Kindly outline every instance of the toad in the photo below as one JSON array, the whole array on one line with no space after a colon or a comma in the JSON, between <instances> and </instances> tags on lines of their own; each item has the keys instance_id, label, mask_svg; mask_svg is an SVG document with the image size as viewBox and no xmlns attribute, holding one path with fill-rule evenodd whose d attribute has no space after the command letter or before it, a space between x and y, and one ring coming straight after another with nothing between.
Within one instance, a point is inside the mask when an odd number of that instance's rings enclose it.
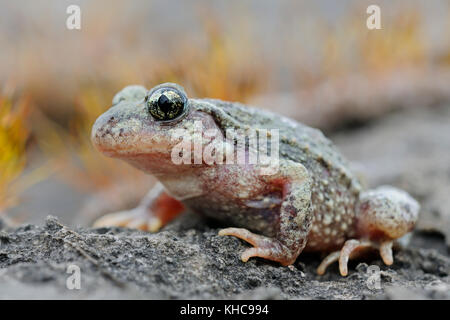
<instances>
[{"instance_id":1,"label":"toad","mask_svg":"<svg viewBox=\"0 0 450 320\"><path fill-rule=\"evenodd\" d=\"M349 164L330 140L318 130L277 114L236 103L212 99L189 99L182 87L172 83L165 83L148 90L141 86L127 86L114 97L111 108L99 117L93 126L91 138L94 145L102 154L128 162L133 166L157 178L158 183L136 208L103 216L93 226L119 226L142 229L155 232L187 208L197 213L220 220L229 227L219 231L220 236L235 236L252 245L240 255L244 263L254 256L274 261L284 266L293 264L302 251L322 252L328 254L316 270L321 275L331 263L338 262L341 275L348 275L348 260L371 248L378 250L386 266L393 263L393 242L411 231L417 221L420 205L407 192L386 185L372 190L363 190L359 179L349 168ZM262 148L250 143L250 139L244 140L243 162L227 161L237 157L237 139L226 136L228 130L254 131L260 136L274 129L278 130L277 148L269 147L272 154L277 156L276 169L265 173L263 164L248 161L251 154L257 154ZM194 145L200 146L202 150L214 150L216 162L207 161L198 157L196 148L180 148L180 140L188 136Z\"/></svg>"}]
</instances>

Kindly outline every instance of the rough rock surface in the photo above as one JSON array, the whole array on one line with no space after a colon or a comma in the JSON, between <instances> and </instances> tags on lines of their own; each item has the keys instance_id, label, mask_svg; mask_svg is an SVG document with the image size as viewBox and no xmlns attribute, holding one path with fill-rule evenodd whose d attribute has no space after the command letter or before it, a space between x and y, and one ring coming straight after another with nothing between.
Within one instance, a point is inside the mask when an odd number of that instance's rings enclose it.
<instances>
[{"instance_id":1,"label":"rough rock surface","mask_svg":"<svg viewBox=\"0 0 450 320\"><path fill-rule=\"evenodd\" d=\"M28 225L12 228L0 222L0 298L164 298L297 299L450 299L450 259L449 255L450 205L450 107L411 110L392 114L369 125L340 133L333 138L348 157L361 165L359 169L366 177L369 186L387 183L402 187L419 199L422 205L421 218L408 247L395 252L395 265L386 267L376 254L360 262L351 262L349 277L340 277L336 264L322 277L315 275L315 269L322 258L318 255L301 255L292 269L259 259L252 259L247 263L242 263L238 256L249 245L233 237L218 237L217 233L221 226L212 221L206 221L189 212L156 234L117 228L88 229L64 226L55 218L49 217L43 226ZM77 265L81 270L81 290L69 290L66 286L68 265ZM380 273L372 273L378 266Z\"/></svg>"},{"instance_id":2,"label":"rough rock surface","mask_svg":"<svg viewBox=\"0 0 450 320\"><path fill-rule=\"evenodd\" d=\"M177 298L239 298L262 299L282 298L297 299L345 299L417 297L424 298L450 298L450 258L435 248L424 248L420 245L429 241L426 235L416 234L411 248L398 252L395 256L396 262L392 268L385 267L376 256L367 262L381 269L379 288L366 263L351 263L352 271L346 279L339 275L335 266L323 277L317 276L314 271L320 259L316 256L302 256L291 270L262 260L252 260L244 265L239 259L239 254L247 246L239 240L229 237L218 237L216 228L209 226L192 214L188 214L161 232L154 234L115 228L73 230L62 225L55 218L49 217L44 226L25 225L16 229L3 231L0 235L1 242L0 257L0 298L150 298L154 299ZM71 275L66 272L69 265L77 265L81 271L81 290L68 290L66 282ZM442 246L441 239L435 237L436 247Z\"/></svg>"}]
</instances>

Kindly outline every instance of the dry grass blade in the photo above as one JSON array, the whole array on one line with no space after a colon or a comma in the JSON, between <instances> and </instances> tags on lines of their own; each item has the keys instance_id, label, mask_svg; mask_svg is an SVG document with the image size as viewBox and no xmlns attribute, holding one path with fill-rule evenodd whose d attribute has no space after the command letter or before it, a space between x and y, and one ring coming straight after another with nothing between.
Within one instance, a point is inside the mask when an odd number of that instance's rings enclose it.
<instances>
[{"instance_id":1,"label":"dry grass blade","mask_svg":"<svg viewBox=\"0 0 450 320\"><path fill-rule=\"evenodd\" d=\"M26 165L26 148L29 137L29 131L27 121L30 111L28 98L22 98L13 104L12 100L4 96L0 96L0 198L0 212L16 205L20 194L27 188L49 174L45 170L39 169L31 171L29 174L22 174Z\"/></svg>"}]
</instances>

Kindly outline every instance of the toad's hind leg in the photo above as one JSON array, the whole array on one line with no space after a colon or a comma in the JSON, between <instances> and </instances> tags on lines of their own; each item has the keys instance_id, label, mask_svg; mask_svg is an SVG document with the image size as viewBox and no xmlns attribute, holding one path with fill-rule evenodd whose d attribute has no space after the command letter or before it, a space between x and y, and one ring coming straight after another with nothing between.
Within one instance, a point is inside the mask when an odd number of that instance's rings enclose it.
<instances>
[{"instance_id":1,"label":"toad's hind leg","mask_svg":"<svg viewBox=\"0 0 450 320\"><path fill-rule=\"evenodd\" d=\"M260 176L269 184L282 190L282 202L279 214L279 227L277 233L274 238L264 236L255 234L245 229L239 228L227 228L220 231L218 235L223 235L234 236L244 240L254 246L244 251L241 256L241 260L245 262L252 257L259 257L278 262L285 266L293 264L306 244L307 236L311 226L312 214L310 210L310 179L306 169L303 165L291 162L281 163L278 174L267 176Z\"/></svg>"},{"instance_id":2,"label":"toad's hind leg","mask_svg":"<svg viewBox=\"0 0 450 320\"><path fill-rule=\"evenodd\" d=\"M418 217L420 206L410 195L403 191L392 187L385 186L374 190L370 190L361 194L358 206L356 230L359 240L355 239L347 240L341 250L333 252L326 257L319 266L317 270L318 274L323 274L328 266L334 262L339 261L339 267L341 275L346 276L348 272L347 264L349 259L357 257L366 249L370 248L378 250L385 264L390 266L393 262L393 257L392 248L394 240L401 237L413 229Z\"/></svg>"},{"instance_id":3,"label":"toad's hind leg","mask_svg":"<svg viewBox=\"0 0 450 320\"><path fill-rule=\"evenodd\" d=\"M182 203L168 195L165 191L163 186L159 183L143 198L140 204L136 208L129 210L108 214L100 218L94 222L93 227L99 227L116 226L123 227L134 228L152 232L155 232L174 218L185 209Z\"/></svg>"}]
</instances>

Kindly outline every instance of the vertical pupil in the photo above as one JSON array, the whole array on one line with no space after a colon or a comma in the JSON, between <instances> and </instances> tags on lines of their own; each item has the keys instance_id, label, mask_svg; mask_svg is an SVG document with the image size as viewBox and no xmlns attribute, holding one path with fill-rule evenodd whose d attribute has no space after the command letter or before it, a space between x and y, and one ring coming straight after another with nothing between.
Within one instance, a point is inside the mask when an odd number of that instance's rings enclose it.
<instances>
[{"instance_id":1,"label":"vertical pupil","mask_svg":"<svg viewBox=\"0 0 450 320\"><path fill-rule=\"evenodd\" d=\"M172 103L165 95L161 95L158 100L158 105L161 111L165 113L166 113L171 110L172 104Z\"/></svg>"}]
</instances>

